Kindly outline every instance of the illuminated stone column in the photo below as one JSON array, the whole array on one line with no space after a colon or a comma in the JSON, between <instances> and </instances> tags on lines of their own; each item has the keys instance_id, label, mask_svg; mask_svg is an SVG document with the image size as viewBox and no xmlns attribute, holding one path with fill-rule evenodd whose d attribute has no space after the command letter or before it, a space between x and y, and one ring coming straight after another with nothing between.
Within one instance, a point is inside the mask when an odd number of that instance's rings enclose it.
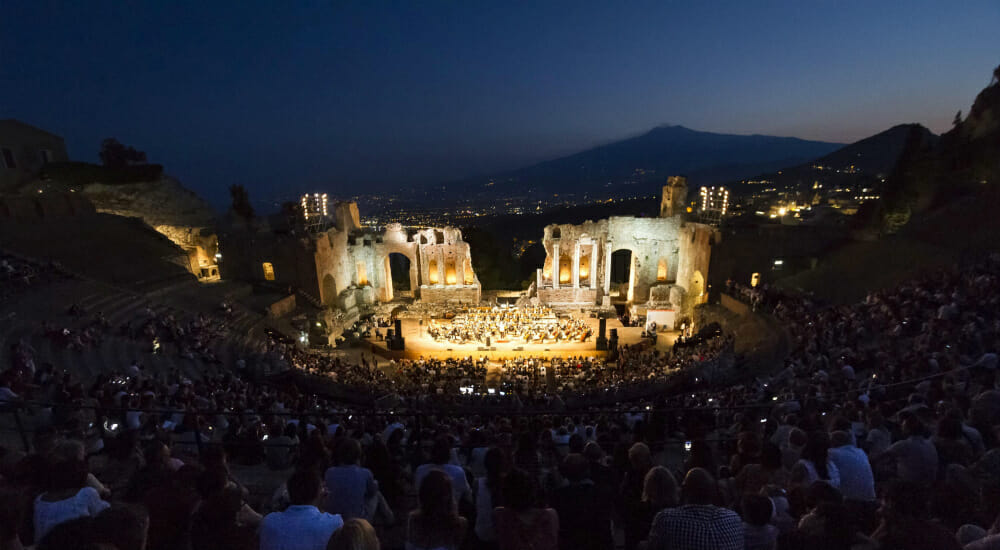
<instances>
[{"instance_id":1,"label":"illuminated stone column","mask_svg":"<svg viewBox=\"0 0 1000 550\"><path fill-rule=\"evenodd\" d=\"M580 243L576 243L574 249L571 272L571 282L573 288L579 288L580 247Z\"/></svg>"},{"instance_id":2,"label":"illuminated stone column","mask_svg":"<svg viewBox=\"0 0 1000 550\"><path fill-rule=\"evenodd\" d=\"M597 289L597 263L596 259L598 253L597 244L595 243L591 245L589 273L590 289Z\"/></svg>"},{"instance_id":3,"label":"illuminated stone column","mask_svg":"<svg viewBox=\"0 0 1000 550\"><path fill-rule=\"evenodd\" d=\"M438 284L444 286L446 283L445 276L446 278L444 251L440 246L437 251L438 260L437 264L438 276Z\"/></svg>"},{"instance_id":4,"label":"illuminated stone column","mask_svg":"<svg viewBox=\"0 0 1000 550\"><path fill-rule=\"evenodd\" d=\"M559 244L554 242L553 247L553 257L551 273L552 273L552 277L553 289L559 289L560 285L559 281L560 277L560 267Z\"/></svg>"},{"instance_id":5,"label":"illuminated stone column","mask_svg":"<svg viewBox=\"0 0 1000 550\"><path fill-rule=\"evenodd\" d=\"M536 292L542 288L543 284L543 268L536 268Z\"/></svg>"},{"instance_id":6,"label":"illuminated stone column","mask_svg":"<svg viewBox=\"0 0 1000 550\"><path fill-rule=\"evenodd\" d=\"M604 268L604 291L606 295L610 295L611 274L612 268L611 261L613 245L610 241L606 242Z\"/></svg>"},{"instance_id":7,"label":"illuminated stone column","mask_svg":"<svg viewBox=\"0 0 1000 550\"><path fill-rule=\"evenodd\" d=\"M627 296L627 301L631 303L634 299L634 287L636 279L636 274L637 254L632 251L629 272L629 276Z\"/></svg>"},{"instance_id":8,"label":"illuminated stone column","mask_svg":"<svg viewBox=\"0 0 1000 550\"><path fill-rule=\"evenodd\" d=\"M460 286L464 286L465 282L465 261L456 260L456 267L455 265L456 273L456 285Z\"/></svg>"}]
</instances>

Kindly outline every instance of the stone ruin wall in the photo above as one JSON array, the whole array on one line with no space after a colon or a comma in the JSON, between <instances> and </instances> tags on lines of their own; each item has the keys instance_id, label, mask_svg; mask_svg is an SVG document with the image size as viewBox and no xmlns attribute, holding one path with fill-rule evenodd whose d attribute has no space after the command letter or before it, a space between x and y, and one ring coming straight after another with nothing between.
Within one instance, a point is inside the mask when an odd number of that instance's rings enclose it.
<instances>
[{"instance_id":1,"label":"stone ruin wall","mask_svg":"<svg viewBox=\"0 0 1000 550\"><path fill-rule=\"evenodd\" d=\"M705 301L708 295L707 280L712 245L719 239L719 233L713 226L684 221L686 189L684 178L672 177L664 187L661 202L661 216L657 218L617 216L595 222L589 220L581 224L555 224L545 227L543 240L546 256L543 266L537 271L534 286L539 302L555 305L610 306L613 297L634 306L676 309L680 315L689 316L694 306ZM629 274L626 283L612 283L613 260L612 255L621 250L631 251Z\"/></svg>"},{"instance_id":2,"label":"stone ruin wall","mask_svg":"<svg viewBox=\"0 0 1000 550\"><path fill-rule=\"evenodd\" d=\"M461 231L453 227L429 228L409 233L399 224L391 224L381 233L363 229L360 224L355 203L340 203L336 207L338 226L322 234L317 240L316 261L318 276L320 301L327 305L348 308L356 304L370 304L376 301L387 302L399 297L413 297L425 302L443 302L447 301L478 302L481 295L481 285L472 267L470 246L462 240ZM393 290L390 254L401 254L409 260L409 292Z\"/></svg>"}]
</instances>

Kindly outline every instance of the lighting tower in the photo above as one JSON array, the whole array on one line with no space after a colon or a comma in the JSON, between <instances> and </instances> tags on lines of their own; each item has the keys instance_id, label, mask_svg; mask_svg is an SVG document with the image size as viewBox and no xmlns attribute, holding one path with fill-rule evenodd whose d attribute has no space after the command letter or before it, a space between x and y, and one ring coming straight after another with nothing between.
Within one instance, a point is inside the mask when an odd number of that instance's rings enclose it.
<instances>
[{"instance_id":1,"label":"lighting tower","mask_svg":"<svg viewBox=\"0 0 1000 550\"><path fill-rule=\"evenodd\" d=\"M301 198L300 203L306 229L310 232L319 232L328 228L330 224L330 219L328 211L328 197L326 193L314 193L312 194L304 194Z\"/></svg>"},{"instance_id":2,"label":"lighting tower","mask_svg":"<svg viewBox=\"0 0 1000 550\"><path fill-rule=\"evenodd\" d=\"M729 205L729 190L725 187L708 187L702 186L700 192L700 200L699 216L702 223L713 225L718 225L723 217L727 214Z\"/></svg>"}]
</instances>

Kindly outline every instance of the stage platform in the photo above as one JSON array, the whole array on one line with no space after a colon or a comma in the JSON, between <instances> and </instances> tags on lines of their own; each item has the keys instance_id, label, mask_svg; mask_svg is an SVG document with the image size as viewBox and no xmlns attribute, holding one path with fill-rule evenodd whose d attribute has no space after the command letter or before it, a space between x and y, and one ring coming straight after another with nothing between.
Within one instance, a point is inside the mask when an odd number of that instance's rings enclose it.
<instances>
[{"instance_id":1,"label":"stage platform","mask_svg":"<svg viewBox=\"0 0 1000 550\"><path fill-rule=\"evenodd\" d=\"M400 358L415 359L419 358L486 357L493 360L515 357L604 357L608 352L596 350L596 336L598 332L599 319L581 317L591 326L593 334L586 342L566 342L526 343L522 341L502 342L492 342L488 349L484 343L476 342L461 344L444 341L436 341L428 335L426 325L415 319L401 319L403 336L405 340L405 351L388 350L385 342L372 339L367 340L373 352L385 358ZM642 327L623 327L618 318L607 319L607 335L613 329L618 329L619 345L631 345L641 342ZM658 338L657 347L670 346L676 337L676 333L661 333ZM437 325L447 325L447 320L435 319Z\"/></svg>"}]
</instances>

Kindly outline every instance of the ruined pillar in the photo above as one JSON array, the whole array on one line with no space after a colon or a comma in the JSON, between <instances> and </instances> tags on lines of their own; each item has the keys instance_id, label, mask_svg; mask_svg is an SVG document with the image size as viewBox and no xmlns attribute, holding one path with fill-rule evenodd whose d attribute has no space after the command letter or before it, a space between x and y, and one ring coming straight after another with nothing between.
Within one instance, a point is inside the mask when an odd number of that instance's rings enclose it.
<instances>
[{"instance_id":1,"label":"ruined pillar","mask_svg":"<svg viewBox=\"0 0 1000 550\"><path fill-rule=\"evenodd\" d=\"M576 246L573 247L573 265L570 271L570 282L573 283L573 288L580 288L580 243L576 243Z\"/></svg>"},{"instance_id":2,"label":"ruined pillar","mask_svg":"<svg viewBox=\"0 0 1000 550\"><path fill-rule=\"evenodd\" d=\"M465 286L465 263L464 258L460 259L456 259L456 286Z\"/></svg>"},{"instance_id":3,"label":"ruined pillar","mask_svg":"<svg viewBox=\"0 0 1000 550\"><path fill-rule=\"evenodd\" d=\"M445 280L446 273L445 266L445 261L444 252L442 248L438 247L437 253L438 259L437 265L438 273L438 284L444 287L446 283Z\"/></svg>"},{"instance_id":4,"label":"ruined pillar","mask_svg":"<svg viewBox=\"0 0 1000 550\"><path fill-rule=\"evenodd\" d=\"M591 245L589 273L590 289L597 289L597 280L598 276L597 269L597 262L596 260L598 252L598 247L596 243Z\"/></svg>"},{"instance_id":5,"label":"ruined pillar","mask_svg":"<svg viewBox=\"0 0 1000 550\"><path fill-rule=\"evenodd\" d=\"M541 289L543 285L543 268L536 268L536 291Z\"/></svg>"},{"instance_id":6,"label":"ruined pillar","mask_svg":"<svg viewBox=\"0 0 1000 550\"><path fill-rule=\"evenodd\" d=\"M560 285L559 281L560 277L560 267L559 244L554 242L553 247L553 259L551 272L552 274L553 289L559 289Z\"/></svg>"},{"instance_id":7,"label":"ruined pillar","mask_svg":"<svg viewBox=\"0 0 1000 550\"><path fill-rule=\"evenodd\" d=\"M604 268L604 291L606 295L610 294L611 274L612 269L611 260L613 245L610 241L606 242Z\"/></svg>"},{"instance_id":8,"label":"ruined pillar","mask_svg":"<svg viewBox=\"0 0 1000 550\"><path fill-rule=\"evenodd\" d=\"M636 274L637 254L633 251L631 255L629 273L629 277L627 297L627 301L631 303L634 299L634 289L636 278Z\"/></svg>"}]
</instances>

